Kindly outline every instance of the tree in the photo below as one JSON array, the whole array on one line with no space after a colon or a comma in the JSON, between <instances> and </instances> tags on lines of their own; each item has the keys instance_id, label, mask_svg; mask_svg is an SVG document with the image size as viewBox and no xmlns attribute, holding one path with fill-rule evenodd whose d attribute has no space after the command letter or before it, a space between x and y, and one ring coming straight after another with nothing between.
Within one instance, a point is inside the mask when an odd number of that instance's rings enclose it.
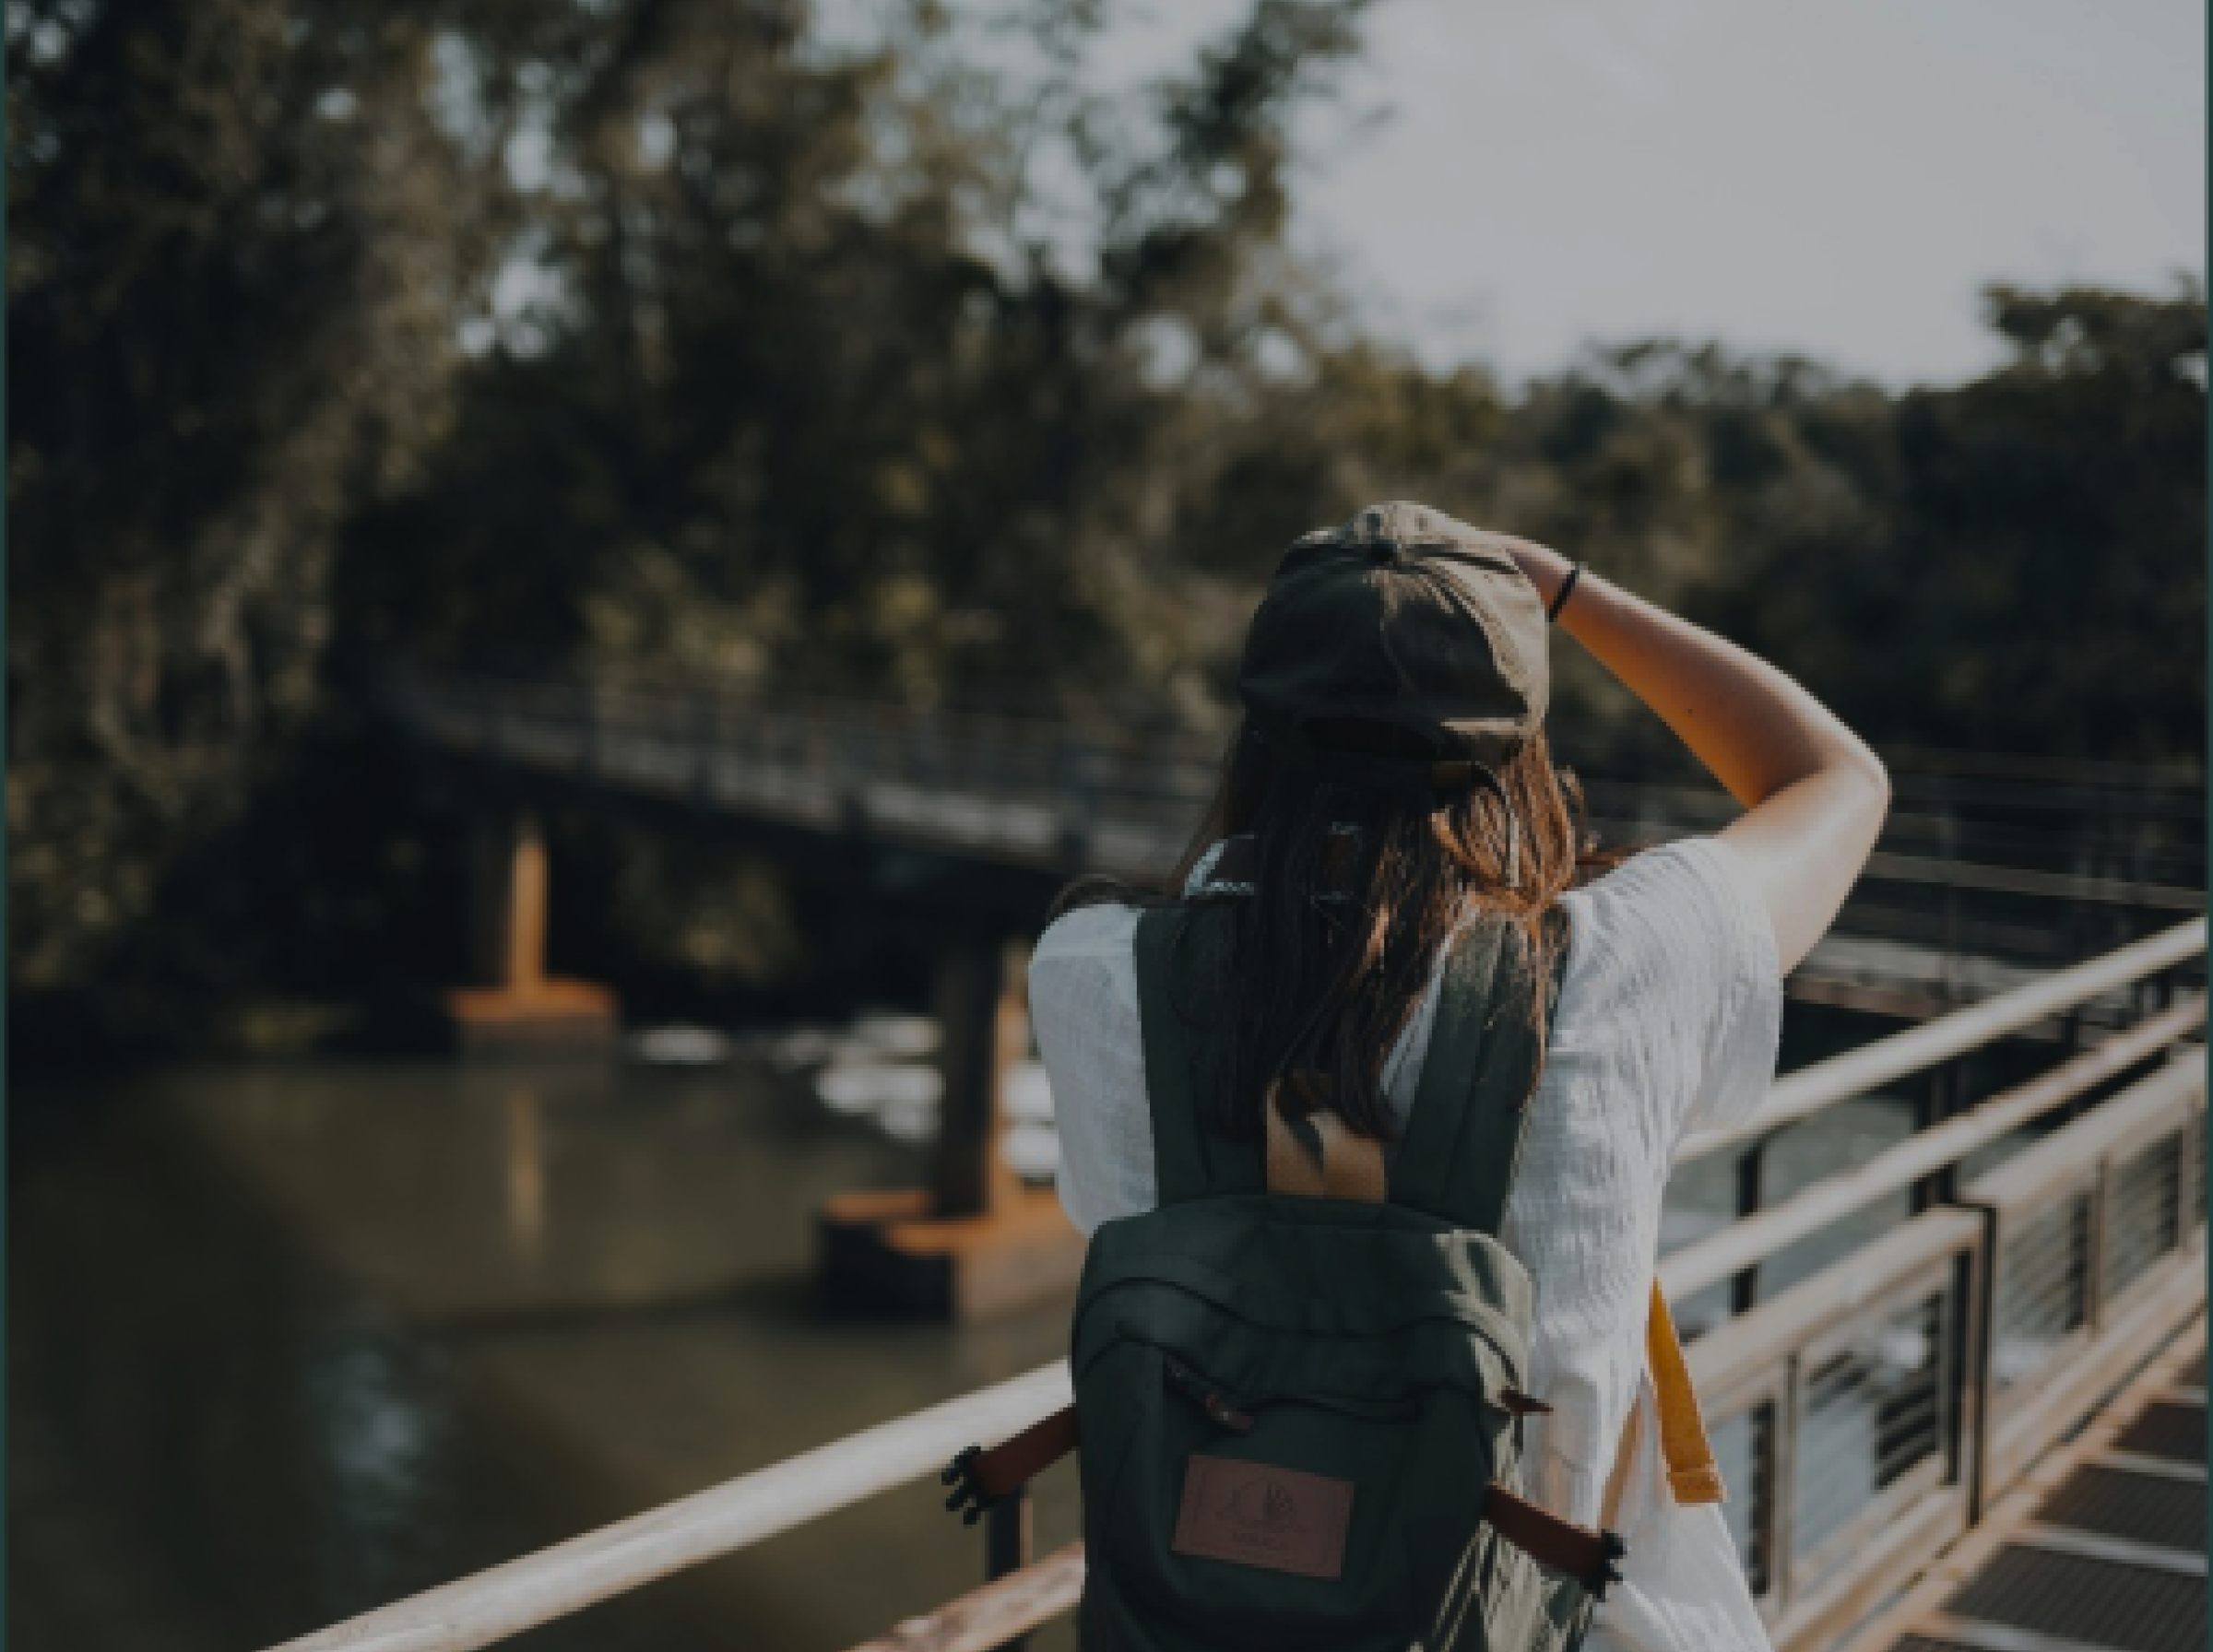
<instances>
[{"instance_id":1,"label":"tree","mask_svg":"<svg viewBox=\"0 0 2213 1652\"><path fill-rule=\"evenodd\" d=\"M14 980L33 987L82 977L150 912L166 865L237 813L259 770L315 708L333 545L360 502L404 484L445 430L454 370L453 314L481 274L484 249L471 209L485 172L437 123L438 41L429 6L208 0L185 7L132 0L49 0L10 6L8 301L11 345L8 873Z\"/></svg>"}]
</instances>

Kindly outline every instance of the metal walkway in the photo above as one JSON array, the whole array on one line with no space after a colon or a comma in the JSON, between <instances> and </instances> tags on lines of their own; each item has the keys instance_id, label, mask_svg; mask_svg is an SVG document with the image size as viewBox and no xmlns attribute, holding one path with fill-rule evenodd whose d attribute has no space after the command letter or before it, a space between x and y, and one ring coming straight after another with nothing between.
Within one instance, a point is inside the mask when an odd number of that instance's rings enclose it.
<instances>
[{"instance_id":1,"label":"metal walkway","mask_svg":"<svg viewBox=\"0 0 2213 1652\"><path fill-rule=\"evenodd\" d=\"M1852 1652L2198 1652L2207 1643L2206 1327L2202 1317L2142 1372L2068 1445L2057 1450L1990 1513L1977 1532L1894 1610L1852 1644Z\"/></svg>"}]
</instances>

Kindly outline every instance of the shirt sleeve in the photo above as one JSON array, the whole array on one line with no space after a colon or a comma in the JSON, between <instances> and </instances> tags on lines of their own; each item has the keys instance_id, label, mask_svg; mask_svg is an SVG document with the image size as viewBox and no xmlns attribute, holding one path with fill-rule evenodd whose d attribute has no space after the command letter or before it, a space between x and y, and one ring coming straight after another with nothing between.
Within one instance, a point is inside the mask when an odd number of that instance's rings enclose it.
<instances>
[{"instance_id":1,"label":"shirt sleeve","mask_svg":"<svg viewBox=\"0 0 2213 1652\"><path fill-rule=\"evenodd\" d=\"M1691 839L1683 846L1700 883L1703 921L1715 942L1718 1003L1709 1034L1704 1080L1686 1119L1686 1131L1723 1127L1750 1117L1765 1101L1775 1073L1783 1004L1781 974L1771 918L1741 852L1721 838Z\"/></svg>"},{"instance_id":2,"label":"shirt sleeve","mask_svg":"<svg viewBox=\"0 0 2213 1652\"><path fill-rule=\"evenodd\" d=\"M1596 1001L1574 1005L1575 1018L1583 1026L1635 1026L1647 1048L1641 1066L1652 1083L1662 1139L1671 1144L1692 1131L1722 1127L1750 1115L1765 1099L1773 1073L1781 1021L1781 983L1770 918L1739 852L1716 837L1689 838L1638 855L1590 886L1579 911L1592 967L1578 974Z\"/></svg>"},{"instance_id":3,"label":"shirt sleeve","mask_svg":"<svg viewBox=\"0 0 2213 1652\"><path fill-rule=\"evenodd\" d=\"M1058 1196L1071 1222L1087 1235L1102 1222L1152 1209L1155 1199L1151 1118L1146 1095L1132 947L1137 914L1125 906L1105 904L1069 912L1046 929L1033 951L1026 980L1032 1031L1049 1081L1059 1143Z\"/></svg>"}]
</instances>

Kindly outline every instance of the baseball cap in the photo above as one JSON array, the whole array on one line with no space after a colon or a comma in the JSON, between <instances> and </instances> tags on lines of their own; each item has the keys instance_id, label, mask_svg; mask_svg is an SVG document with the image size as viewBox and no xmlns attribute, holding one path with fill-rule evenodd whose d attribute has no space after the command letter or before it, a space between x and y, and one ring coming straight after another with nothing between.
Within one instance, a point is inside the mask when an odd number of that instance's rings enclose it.
<instances>
[{"instance_id":1,"label":"baseball cap","mask_svg":"<svg viewBox=\"0 0 2213 1652\"><path fill-rule=\"evenodd\" d=\"M1424 795L1441 804L1482 784L1502 791L1494 770L1536 732L1548 704L1547 621L1542 599L1508 552L1478 529L1418 502L1393 502L1367 507L1343 525L1307 534L1287 549L1250 624L1238 672L1240 694L1255 729L1279 759L1330 781L1359 788ZM1313 736L1316 723L1377 722L1419 737L1432 755L1346 749Z\"/></svg>"}]
</instances>

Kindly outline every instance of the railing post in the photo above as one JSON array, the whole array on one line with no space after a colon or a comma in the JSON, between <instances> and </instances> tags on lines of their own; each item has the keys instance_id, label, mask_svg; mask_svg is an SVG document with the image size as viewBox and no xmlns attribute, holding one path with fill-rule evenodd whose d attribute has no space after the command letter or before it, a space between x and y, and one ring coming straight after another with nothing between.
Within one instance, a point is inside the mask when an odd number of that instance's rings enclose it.
<instances>
[{"instance_id":1,"label":"railing post","mask_svg":"<svg viewBox=\"0 0 2213 1652\"><path fill-rule=\"evenodd\" d=\"M2106 1258L2111 1218L2111 1161L2101 1157L2096 1167L2090 1184L2088 1240L2084 1259L2083 1319L2085 1328L2094 1340L2104 1328Z\"/></svg>"},{"instance_id":2,"label":"railing post","mask_svg":"<svg viewBox=\"0 0 2213 1652\"><path fill-rule=\"evenodd\" d=\"M1778 1608L1786 1611L1793 1603L1797 1590L1796 1564L1796 1519L1799 1434L1804 1372L1800 1353L1794 1350L1784 1354L1785 1368L1776 1403L1775 1434L1770 1461L1769 1547L1769 1579L1770 1594Z\"/></svg>"},{"instance_id":3,"label":"railing post","mask_svg":"<svg viewBox=\"0 0 2213 1652\"><path fill-rule=\"evenodd\" d=\"M1960 1411L1955 1424L1960 1456L1959 1472L1966 1497L1970 1525L1980 1523L1985 1511L1988 1453L1993 1431L1995 1360L1995 1302L2000 1217L1997 1208L1985 1202L1981 1208L1981 1226L1976 1245L1961 1257L1963 1313L1960 1317L1959 1374Z\"/></svg>"},{"instance_id":4,"label":"railing post","mask_svg":"<svg viewBox=\"0 0 2213 1652\"><path fill-rule=\"evenodd\" d=\"M1739 1221L1758 1211L1764 1200L1764 1173L1768 1139L1760 1138L1746 1148L1738 1157L1736 1167L1736 1216ZM1759 1265L1754 1264L1733 1277L1730 1282L1730 1308L1734 1316L1748 1313L1757 1303Z\"/></svg>"},{"instance_id":5,"label":"railing post","mask_svg":"<svg viewBox=\"0 0 2213 1652\"><path fill-rule=\"evenodd\" d=\"M1916 1131L1924 1131L1948 1119L1959 1109L1965 1077L1964 1057L1957 1057L1934 1065L1926 1073L1923 1095L1917 1108ZM1953 1202L1957 1192L1958 1166L1948 1165L1914 1183L1910 1195L1910 1208L1915 1214L1937 1205Z\"/></svg>"},{"instance_id":6,"label":"railing post","mask_svg":"<svg viewBox=\"0 0 2213 1652\"><path fill-rule=\"evenodd\" d=\"M1947 1007L1956 1007L1964 1001L1963 930L1960 891L1957 881L1946 881L1942 904L1942 976ZM1956 808L1947 807L1939 820L1939 854L1947 860L1958 860L1958 824Z\"/></svg>"},{"instance_id":7,"label":"railing post","mask_svg":"<svg viewBox=\"0 0 2213 1652\"><path fill-rule=\"evenodd\" d=\"M938 1141L934 1157L932 1216L941 1219L1004 1212L1018 1194L1018 1182L1000 1154L1000 1137L1004 1126L1001 1104L1007 1071L1025 1055L1028 1038L1025 1003L1026 950L1018 943L972 938L949 940L938 967L935 1007L941 1029L940 1063L943 1079Z\"/></svg>"},{"instance_id":8,"label":"railing post","mask_svg":"<svg viewBox=\"0 0 2213 1652\"><path fill-rule=\"evenodd\" d=\"M996 1581L1027 1565L1033 1557L1034 1537L1033 1505L1028 1487L1024 1484L989 1509L985 1516L986 1581ZM1002 1652L1024 1652L1028 1637L1023 1634L1002 1644Z\"/></svg>"}]
</instances>

